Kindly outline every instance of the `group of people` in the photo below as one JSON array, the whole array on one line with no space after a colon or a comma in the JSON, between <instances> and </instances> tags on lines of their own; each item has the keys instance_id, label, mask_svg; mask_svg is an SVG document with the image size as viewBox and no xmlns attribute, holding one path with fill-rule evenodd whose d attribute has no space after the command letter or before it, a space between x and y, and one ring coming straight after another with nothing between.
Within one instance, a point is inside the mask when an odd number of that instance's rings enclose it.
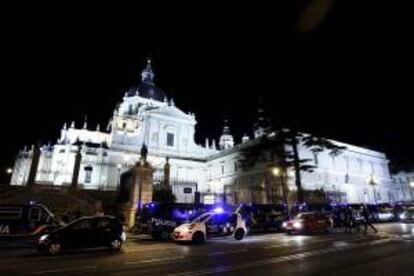
<instances>
[{"instance_id":1,"label":"group of people","mask_svg":"<svg viewBox=\"0 0 414 276\"><path fill-rule=\"evenodd\" d=\"M372 216L370 211L367 207L367 206L363 204L360 208L359 210L356 210L350 206L344 209L344 213L343 213L345 228L345 232L350 233L352 233L353 228L357 231L361 231L361 223L364 227L364 233L367 233L369 227L370 228L376 233L378 232L378 231L372 223ZM357 218L358 214L361 219L358 222Z\"/></svg>"}]
</instances>

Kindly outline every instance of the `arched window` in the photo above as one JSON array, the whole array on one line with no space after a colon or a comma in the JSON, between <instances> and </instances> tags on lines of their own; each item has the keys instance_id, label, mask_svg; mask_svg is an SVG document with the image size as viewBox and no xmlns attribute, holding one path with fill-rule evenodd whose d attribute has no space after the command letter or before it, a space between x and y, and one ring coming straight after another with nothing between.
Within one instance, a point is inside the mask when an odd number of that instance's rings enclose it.
<instances>
[{"instance_id":1,"label":"arched window","mask_svg":"<svg viewBox=\"0 0 414 276\"><path fill-rule=\"evenodd\" d=\"M165 144L170 147L174 147L175 145L176 128L173 126L170 125L165 127Z\"/></svg>"},{"instance_id":2,"label":"arched window","mask_svg":"<svg viewBox=\"0 0 414 276\"><path fill-rule=\"evenodd\" d=\"M167 132L167 145L171 147L175 146L174 145L174 134L169 132Z\"/></svg>"},{"instance_id":3,"label":"arched window","mask_svg":"<svg viewBox=\"0 0 414 276\"><path fill-rule=\"evenodd\" d=\"M86 166L84 169L85 176L84 181L84 183L91 183L93 169L92 166Z\"/></svg>"}]
</instances>

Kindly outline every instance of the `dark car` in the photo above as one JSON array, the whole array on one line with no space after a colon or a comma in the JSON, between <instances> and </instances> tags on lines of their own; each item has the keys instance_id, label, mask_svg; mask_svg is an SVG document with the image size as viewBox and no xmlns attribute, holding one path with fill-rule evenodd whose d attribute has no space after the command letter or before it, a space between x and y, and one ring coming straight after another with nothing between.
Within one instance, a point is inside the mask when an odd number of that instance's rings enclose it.
<instances>
[{"instance_id":1,"label":"dark car","mask_svg":"<svg viewBox=\"0 0 414 276\"><path fill-rule=\"evenodd\" d=\"M120 251L124 242L126 241L126 236L123 231L123 227L121 223L117 218L109 216L102 216L98 217L84 217L76 220L61 228L40 237L37 243L37 247L39 251L54 255L58 254L62 251L74 249L100 247L108 247L115 251Z\"/></svg>"}]
</instances>

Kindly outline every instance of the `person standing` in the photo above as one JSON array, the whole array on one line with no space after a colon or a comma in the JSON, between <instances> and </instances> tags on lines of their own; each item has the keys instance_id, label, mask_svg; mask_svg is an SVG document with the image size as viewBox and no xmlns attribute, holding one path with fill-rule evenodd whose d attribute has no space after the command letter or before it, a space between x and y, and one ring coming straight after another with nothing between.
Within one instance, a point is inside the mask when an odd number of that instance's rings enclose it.
<instances>
[{"instance_id":1,"label":"person standing","mask_svg":"<svg viewBox=\"0 0 414 276\"><path fill-rule=\"evenodd\" d=\"M372 218L371 214L369 210L365 204L364 203L361 207L362 211L362 215L364 219L363 221L364 225L364 233L367 233L368 227L368 226L376 233L379 231L373 226L372 222Z\"/></svg>"},{"instance_id":2,"label":"person standing","mask_svg":"<svg viewBox=\"0 0 414 276\"><path fill-rule=\"evenodd\" d=\"M349 206L349 207L345 209L345 232L350 233L352 233L352 229L354 226L354 217L352 207Z\"/></svg>"}]
</instances>

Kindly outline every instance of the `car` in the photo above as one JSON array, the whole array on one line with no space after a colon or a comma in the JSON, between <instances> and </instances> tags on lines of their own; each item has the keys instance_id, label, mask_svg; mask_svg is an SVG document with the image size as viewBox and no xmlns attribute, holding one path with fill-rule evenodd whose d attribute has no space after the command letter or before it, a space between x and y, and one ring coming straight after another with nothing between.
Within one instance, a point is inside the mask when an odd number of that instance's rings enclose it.
<instances>
[{"instance_id":1,"label":"car","mask_svg":"<svg viewBox=\"0 0 414 276\"><path fill-rule=\"evenodd\" d=\"M414 208L409 208L405 210L400 214L400 221L404 223L414 223Z\"/></svg>"},{"instance_id":2,"label":"car","mask_svg":"<svg viewBox=\"0 0 414 276\"><path fill-rule=\"evenodd\" d=\"M394 221L394 209L385 207L379 207L375 215L374 220L377 222L387 222Z\"/></svg>"},{"instance_id":3,"label":"car","mask_svg":"<svg viewBox=\"0 0 414 276\"><path fill-rule=\"evenodd\" d=\"M201 213L204 213L210 206L202 205L187 204L173 203L169 204L149 203L143 206L142 210L138 212L136 222L132 231L136 234L145 234L150 235L157 240L170 240L174 229L179 225L192 220L194 218L200 214L200 210L205 210Z\"/></svg>"},{"instance_id":4,"label":"car","mask_svg":"<svg viewBox=\"0 0 414 276\"><path fill-rule=\"evenodd\" d=\"M190 241L196 244L202 243L207 239L211 237L224 236L228 236L232 235L237 240L242 240L247 233L246 225L242 218L241 214L237 212L232 213L223 211L221 208L216 208L211 212L207 212L201 215L189 223L185 223L174 229L173 238L176 242Z\"/></svg>"},{"instance_id":5,"label":"car","mask_svg":"<svg viewBox=\"0 0 414 276\"><path fill-rule=\"evenodd\" d=\"M83 217L71 222L65 226L40 237L37 243L37 247L39 251L52 255L56 255L66 250L85 248L104 247L108 247L115 252L121 250L123 244L126 240L126 236L123 230L123 226L117 218L110 216L97 216L95 217Z\"/></svg>"},{"instance_id":6,"label":"car","mask_svg":"<svg viewBox=\"0 0 414 276\"><path fill-rule=\"evenodd\" d=\"M283 223L283 226L287 233L288 234L307 234L319 232L323 232L325 233L329 232L332 227L333 222L329 216L319 212L305 212L299 214L292 220Z\"/></svg>"}]
</instances>

